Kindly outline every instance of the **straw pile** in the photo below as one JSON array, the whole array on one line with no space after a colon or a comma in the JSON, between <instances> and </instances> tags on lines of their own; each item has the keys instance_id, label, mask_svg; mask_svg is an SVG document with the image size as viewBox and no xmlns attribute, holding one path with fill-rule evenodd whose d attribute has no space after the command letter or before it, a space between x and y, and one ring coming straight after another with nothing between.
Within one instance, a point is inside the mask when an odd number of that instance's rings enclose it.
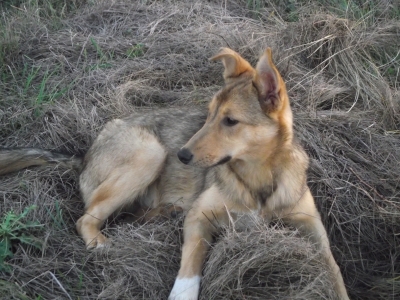
<instances>
[{"instance_id":1,"label":"straw pile","mask_svg":"<svg viewBox=\"0 0 400 300\"><path fill-rule=\"evenodd\" d=\"M400 93L399 88L400 8L390 1L352 1L342 8L343 2L331 0L309 1L208 1L192 3L188 1L65 1L61 0L11 1L3 3L0 42L0 147L37 147L83 155L105 122L141 109L188 105L204 105L222 85L222 65L207 61L221 47L229 47L240 53L254 65L261 51L268 46L273 48L275 60L287 84L295 117L296 134L310 156L309 183L327 229L333 251L352 299L399 299L400 295ZM163 221L147 224L130 224L119 218L108 222L105 231L114 241L114 247L100 251L86 251L73 225L84 211L77 188L78 173L55 167L26 170L0 177L0 218L10 211L21 213L25 207L36 205L23 222L36 221L44 226L29 231L42 245L41 250L17 242L13 247L13 257L7 259L8 271L0 271L0 299L166 299L179 267L182 220ZM258 221L245 230L227 229L218 236L209 253L204 269L201 299L335 299L331 279L312 245L290 228L278 224L268 225Z\"/></svg>"}]
</instances>

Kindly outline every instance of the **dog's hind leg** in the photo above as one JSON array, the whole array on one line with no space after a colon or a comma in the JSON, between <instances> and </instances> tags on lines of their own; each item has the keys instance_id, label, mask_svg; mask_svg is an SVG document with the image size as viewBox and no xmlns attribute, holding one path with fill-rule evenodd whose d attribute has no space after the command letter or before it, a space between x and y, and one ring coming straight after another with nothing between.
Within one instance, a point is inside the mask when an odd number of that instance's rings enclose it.
<instances>
[{"instance_id":1,"label":"dog's hind leg","mask_svg":"<svg viewBox=\"0 0 400 300\"><path fill-rule=\"evenodd\" d=\"M90 200L90 205L86 208L85 213L77 222L77 230L84 240L88 248L97 247L102 247L107 241L105 237L100 231L101 228L105 220L112 214L119 209L123 207L130 201L132 201L145 192L148 186L155 178L156 173L151 171L144 175L136 173L127 168L125 169L117 170L93 192L92 197Z\"/></svg>"},{"instance_id":2,"label":"dog's hind leg","mask_svg":"<svg viewBox=\"0 0 400 300\"><path fill-rule=\"evenodd\" d=\"M141 132L135 136L133 132L130 137L134 138L130 144L127 142L116 147L119 151L111 151L96 155L93 154L86 168L81 176L81 191L86 205L85 214L77 221L77 230L84 240L88 248L105 246L107 240L100 230L105 220L113 213L131 203L147 192L148 188L158 177L163 167L166 156L167 155L163 146L158 142L157 138L149 133ZM102 177L97 187L93 185L93 177L100 172Z\"/></svg>"}]
</instances>

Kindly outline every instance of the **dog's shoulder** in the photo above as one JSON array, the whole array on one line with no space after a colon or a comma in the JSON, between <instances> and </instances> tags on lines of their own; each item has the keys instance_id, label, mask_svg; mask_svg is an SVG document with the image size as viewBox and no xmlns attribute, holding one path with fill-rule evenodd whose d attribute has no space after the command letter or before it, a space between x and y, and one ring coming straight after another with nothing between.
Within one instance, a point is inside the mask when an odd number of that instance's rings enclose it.
<instances>
[{"instance_id":1,"label":"dog's shoulder","mask_svg":"<svg viewBox=\"0 0 400 300\"><path fill-rule=\"evenodd\" d=\"M304 148L300 142L299 138L294 137L293 140L291 149L292 161L293 164L298 166L299 164L303 166L305 171L308 167L309 162L309 158Z\"/></svg>"}]
</instances>

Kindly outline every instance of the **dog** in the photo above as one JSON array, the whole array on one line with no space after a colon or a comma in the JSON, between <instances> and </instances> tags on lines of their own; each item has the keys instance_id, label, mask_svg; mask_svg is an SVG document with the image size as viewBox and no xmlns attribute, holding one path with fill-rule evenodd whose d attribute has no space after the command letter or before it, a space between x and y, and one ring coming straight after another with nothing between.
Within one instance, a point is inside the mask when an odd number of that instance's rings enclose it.
<instances>
[{"instance_id":1,"label":"dog","mask_svg":"<svg viewBox=\"0 0 400 300\"><path fill-rule=\"evenodd\" d=\"M117 119L107 123L83 159L38 149L3 149L0 153L0 175L29 166L56 163L72 168L81 168L80 180L80 191L85 204L85 214L77 221L77 230L88 248L102 247L108 244L108 240L100 231L105 220L112 214L129 205L135 204L145 210L149 207L148 215L153 216L181 211L185 214L184 227L184 241L180 269L169 297L170 300L198 299L203 262L213 235L220 227L239 214L256 213L267 220L279 219L298 228L302 233L309 235L320 250L335 280L335 289L340 299L349 299L340 270L332 255L327 234L306 181L308 158L302 147L295 141L293 131L293 117L285 84L273 61L271 48L267 48L254 68L236 52L228 48L224 48L210 60L219 60L223 62L225 86L214 95L207 110L196 107L181 109L173 108L132 115L124 119Z\"/></svg>"}]
</instances>

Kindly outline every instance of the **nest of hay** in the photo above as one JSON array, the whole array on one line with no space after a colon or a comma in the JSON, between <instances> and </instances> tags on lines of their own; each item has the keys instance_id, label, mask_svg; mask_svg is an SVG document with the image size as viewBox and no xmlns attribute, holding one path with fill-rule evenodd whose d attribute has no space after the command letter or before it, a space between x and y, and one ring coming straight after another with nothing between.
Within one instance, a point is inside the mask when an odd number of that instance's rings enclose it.
<instances>
[{"instance_id":1,"label":"nest of hay","mask_svg":"<svg viewBox=\"0 0 400 300\"><path fill-rule=\"evenodd\" d=\"M231 47L254 64L265 46L273 47L275 61L286 81L295 117L296 134L310 156L309 183L327 229L333 253L342 271L351 299L398 299L400 295L400 162L399 73L400 23L396 15L396 7L388 2L370 1L365 5L355 1L346 11L333 6L335 1L312 1L307 5L291 1L211 1L192 4L185 1L70 1L66 7L64 1L14 1L1 25L4 33L0 38L1 62L0 147L38 147L83 155L106 121L142 109L188 105L204 105L223 84L221 65L207 61L221 47ZM28 232L43 244L40 250L21 243L13 245L13 257L6 260L9 271L0 271L0 294L3 299L166 299L179 267L182 219L139 225L110 220L105 232L114 240L114 247L100 251L87 252L75 229L75 222L84 211L77 188L78 173L55 167L20 171L0 178L0 218L10 211L21 213L26 206L37 205L25 219L44 225ZM229 228L218 237L209 252L203 275L201 299L335 299L331 281L313 245L289 228L258 223L242 232Z\"/></svg>"}]
</instances>

